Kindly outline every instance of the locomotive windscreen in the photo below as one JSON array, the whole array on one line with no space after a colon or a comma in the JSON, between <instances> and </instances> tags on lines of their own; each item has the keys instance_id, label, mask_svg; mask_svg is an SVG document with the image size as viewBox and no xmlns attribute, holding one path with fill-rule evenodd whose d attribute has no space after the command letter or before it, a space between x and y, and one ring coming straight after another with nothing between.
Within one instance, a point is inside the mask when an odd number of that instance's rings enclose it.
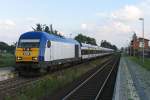
<instances>
[{"instance_id":1,"label":"locomotive windscreen","mask_svg":"<svg viewBox=\"0 0 150 100\"><path fill-rule=\"evenodd\" d=\"M21 39L18 44L18 48L39 48L40 42L40 40L38 39Z\"/></svg>"}]
</instances>

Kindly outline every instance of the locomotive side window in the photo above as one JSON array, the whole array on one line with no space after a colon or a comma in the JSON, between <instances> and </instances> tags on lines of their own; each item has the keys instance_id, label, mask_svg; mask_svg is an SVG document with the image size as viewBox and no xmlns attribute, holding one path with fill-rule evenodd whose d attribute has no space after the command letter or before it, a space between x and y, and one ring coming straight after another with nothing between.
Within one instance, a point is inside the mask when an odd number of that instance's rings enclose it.
<instances>
[{"instance_id":1,"label":"locomotive side window","mask_svg":"<svg viewBox=\"0 0 150 100\"><path fill-rule=\"evenodd\" d=\"M47 43L47 47L50 48L51 44L51 42L49 40Z\"/></svg>"}]
</instances>

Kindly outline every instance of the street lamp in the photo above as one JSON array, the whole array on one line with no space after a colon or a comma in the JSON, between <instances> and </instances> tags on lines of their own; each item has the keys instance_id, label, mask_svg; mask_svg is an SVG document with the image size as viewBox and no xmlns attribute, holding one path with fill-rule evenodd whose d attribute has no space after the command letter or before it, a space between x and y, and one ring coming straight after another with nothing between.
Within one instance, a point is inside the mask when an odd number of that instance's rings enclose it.
<instances>
[{"instance_id":1,"label":"street lamp","mask_svg":"<svg viewBox=\"0 0 150 100\"><path fill-rule=\"evenodd\" d=\"M144 18L140 18L138 19L142 21L142 33L143 39L142 43L143 41L142 45L143 49L142 48L143 52L143 64L144 62L144 46L145 48L144 39Z\"/></svg>"},{"instance_id":2,"label":"street lamp","mask_svg":"<svg viewBox=\"0 0 150 100\"><path fill-rule=\"evenodd\" d=\"M127 40L128 53L129 56L131 56L131 44L129 39L129 41Z\"/></svg>"}]
</instances>

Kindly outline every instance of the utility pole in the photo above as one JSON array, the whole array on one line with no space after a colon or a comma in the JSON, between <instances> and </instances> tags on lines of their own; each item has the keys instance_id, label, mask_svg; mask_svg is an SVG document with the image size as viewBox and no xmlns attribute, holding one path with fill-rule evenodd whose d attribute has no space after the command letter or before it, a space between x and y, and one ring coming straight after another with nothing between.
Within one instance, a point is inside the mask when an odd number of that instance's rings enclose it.
<instances>
[{"instance_id":1,"label":"utility pole","mask_svg":"<svg viewBox=\"0 0 150 100\"><path fill-rule=\"evenodd\" d=\"M142 44L143 58L143 64L144 62L144 49L145 45L144 40L144 18L140 18L138 19L142 21L142 35L143 39Z\"/></svg>"}]
</instances>

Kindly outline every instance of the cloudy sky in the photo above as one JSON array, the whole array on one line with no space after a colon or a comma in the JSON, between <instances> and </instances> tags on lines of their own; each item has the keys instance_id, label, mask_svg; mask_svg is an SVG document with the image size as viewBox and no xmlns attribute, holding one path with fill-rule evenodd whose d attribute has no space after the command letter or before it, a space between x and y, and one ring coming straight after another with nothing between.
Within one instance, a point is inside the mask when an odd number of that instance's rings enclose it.
<instances>
[{"instance_id":1,"label":"cloudy sky","mask_svg":"<svg viewBox=\"0 0 150 100\"><path fill-rule=\"evenodd\" d=\"M4 41L10 44L13 42L16 42L20 35L24 32L32 30L31 26L35 26L36 23L49 24L53 24L56 29L60 31L63 35L68 36L72 33L72 37L76 36L79 32L89 36L96 38L98 45L101 40L107 40L118 46L118 47L127 46L129 41L133 35L133 31L137 33L138 36L141 36L141 21L137 20L141 17L144 17L145 21L145 37L150 39L150 27L149 29L150 23L150 0L1 0L0 7L0 41Z\"/></svg>"}]
</instances>

